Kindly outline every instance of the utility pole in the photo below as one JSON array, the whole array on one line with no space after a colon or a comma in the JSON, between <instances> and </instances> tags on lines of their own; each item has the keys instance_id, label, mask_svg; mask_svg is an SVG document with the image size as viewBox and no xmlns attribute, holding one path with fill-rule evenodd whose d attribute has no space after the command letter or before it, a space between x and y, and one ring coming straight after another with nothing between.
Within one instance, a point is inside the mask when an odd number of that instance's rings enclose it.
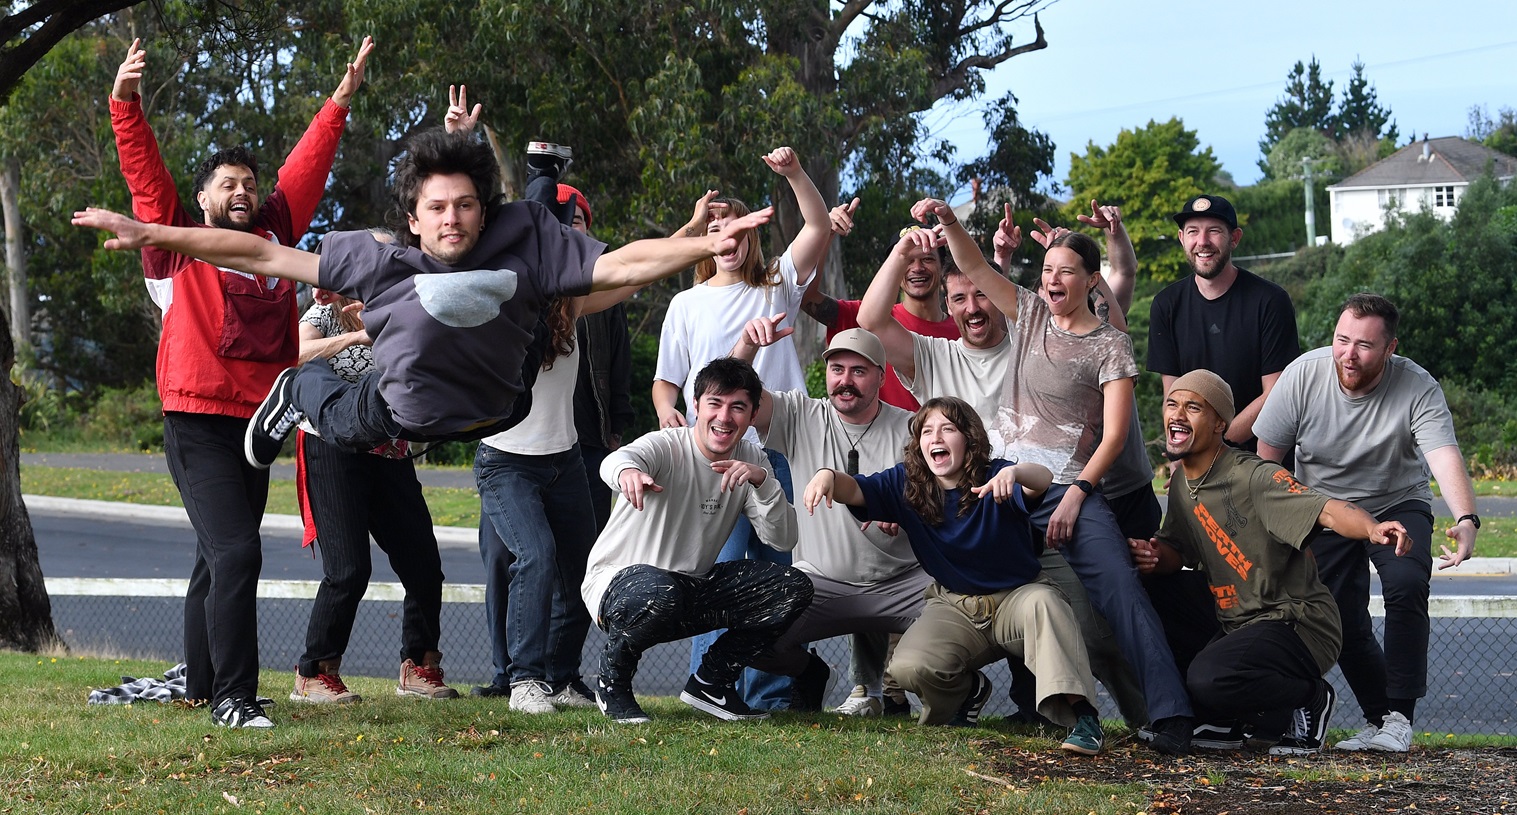
<instances>
[{"instance_id":1,"label":"utility pole","mask_svg":"<svg viewBox=\"0 0 1517 815\"><path fill-rule=\"evenodd\" d=\"M1316 234L1312 169L1313 158L1303 156L1302 161L1304 169L1303 173L1305 204L1305 220L1307 236L1307 247L1314 247L1316 243Z\"/></svg>"}]
</instances>

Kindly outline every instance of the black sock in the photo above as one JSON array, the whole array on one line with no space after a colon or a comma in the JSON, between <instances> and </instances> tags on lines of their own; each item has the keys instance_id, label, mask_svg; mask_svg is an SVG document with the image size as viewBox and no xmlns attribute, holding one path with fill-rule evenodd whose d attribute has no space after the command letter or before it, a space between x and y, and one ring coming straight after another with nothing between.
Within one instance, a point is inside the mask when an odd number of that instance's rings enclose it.
<instances>
[{"instance_id":1,"label":"black sock","mask_svg":"<svg viewBox=\"0 0 1517 815\"><path fill-rule=\"evenodd\" d=\"M1410 722L1414 720L1414 716L1417 699L1405 699L1391 698L1387 700L1390 712L1399 712Z\"/></svg>"},{"instance_id":2,"label":"black sock","mask_svg":"<svg viewBox=\"0 0 1517 815\"><path fill-rule=\"evenodd\" d=\"M1081 699L1080 701L1072 703L1071 707L1077 717L1091 716L1099 718L1098 710L1086 699Z\"/></svg>"}]
</instances>

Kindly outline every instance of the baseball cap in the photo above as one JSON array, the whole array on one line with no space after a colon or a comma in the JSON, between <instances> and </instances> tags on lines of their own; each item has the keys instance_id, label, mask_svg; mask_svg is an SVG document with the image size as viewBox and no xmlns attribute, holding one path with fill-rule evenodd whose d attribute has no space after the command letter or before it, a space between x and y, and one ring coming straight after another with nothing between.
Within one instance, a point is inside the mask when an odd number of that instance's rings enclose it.
<instances>
[{"instance_id":1,"label":"baseball cap","mask_svg":"<svg viewBox=\"0 0 1517 815\"><path fill-rule=\"evenodd\" d=\"M834 354L845 351L849 351L859 354L875 365L882 368L886 367L886 354L882 343L877 336L863 328L853 328L842 331L835 335L822 355L823 360Z\"/></svg>"},{"instance_id":2,"label":"baseball cap","mask_svg":"<svg viewBox=\"0 0 1517 815\"><path fill-rule=\"evenodd\" d=\"M1221 220L1228 225L1229 229L1238 229L1238 224L1236 212L1232 204L1226 199L1220 196L1210 195L1201 195L1190 199L1185 205L1181 211L1173 216L1174 221L1182 227L1190 219L1194 217L1212 217Z\"/></svg>"}]
</instances>

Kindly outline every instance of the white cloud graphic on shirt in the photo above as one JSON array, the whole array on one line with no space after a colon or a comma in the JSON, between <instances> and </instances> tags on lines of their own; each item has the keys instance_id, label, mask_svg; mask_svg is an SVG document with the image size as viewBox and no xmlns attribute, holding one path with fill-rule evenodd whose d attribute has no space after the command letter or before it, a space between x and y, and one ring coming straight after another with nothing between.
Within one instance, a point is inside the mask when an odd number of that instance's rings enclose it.
<instances>
[{"instance_id":1,"label":"white cloud graphic on shirt","mask_svg":"<svg viewBox=\"0 0 1517 815\"><path fill-rule=\"evenodd\" d=\"M470 271L416 275L413 279L420 305L432 317L448 327L471 328L485 324L499 315L502 304L512 299L517 291L517 273L510 270L478 270Z\"/></svg>"}]
</instances>

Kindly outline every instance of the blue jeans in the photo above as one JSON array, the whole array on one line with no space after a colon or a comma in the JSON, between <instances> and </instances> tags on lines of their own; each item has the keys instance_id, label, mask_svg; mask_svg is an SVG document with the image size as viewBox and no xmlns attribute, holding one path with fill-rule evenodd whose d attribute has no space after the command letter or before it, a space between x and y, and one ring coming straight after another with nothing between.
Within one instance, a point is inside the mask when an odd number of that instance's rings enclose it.
<instances>
[{"instance_id":1,"label":"blue jeans","mask_svg":"<svg viewBox=\"0 0 1517 815\"><path fill-rule=\"evenodd\" d=\"M578 592L596 534L582 459L577 445L561 453L538 456L518 455L480 444L476 457L475 474L482 504L480 548L486 571L486 610L496 674L492 683L500 687L526 680L544 680L557 689L580 677L580 656L591 619Z\"/></svg>"},{"instance_id":2,"label":"blue jeans","mask_svg":"<svg viewBox=\"0 0 1517 815\"><path fill-rule=\"evenodd\" d=\"M747 668L736 685L749 707L758 710L781 710L789 708L792 678ZM717 558L718 563L747 559L760 560L786 566L791 564L791 553L775 550L760 542L747 518L740 516ZM708 648L726 629L718 629L692 637L690 673L696 673ZM794 503L790 469L786 457L774 451L766 449L773 470L788 500Z\"/></svg>"}]
</instances>

